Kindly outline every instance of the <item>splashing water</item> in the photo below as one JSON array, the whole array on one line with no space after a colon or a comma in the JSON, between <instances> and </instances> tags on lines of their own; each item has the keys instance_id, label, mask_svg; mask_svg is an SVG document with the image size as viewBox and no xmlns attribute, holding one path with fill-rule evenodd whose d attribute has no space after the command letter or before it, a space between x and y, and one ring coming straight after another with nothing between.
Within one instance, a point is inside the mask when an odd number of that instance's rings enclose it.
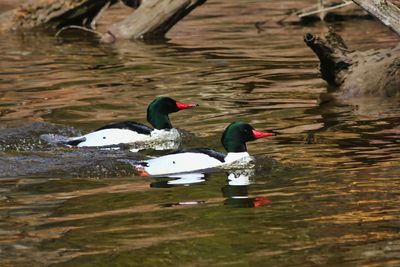
<instances>
[{"instance_id":1,"label":"splashing water","mask_svg":"<svg viewBox=\"0 0 400 267\"><path fill-rule=\"evenodd\" d=\"M179 148L181 144L182 139L181 134L177 129L174 128L169 130L159 130L155 129L152 131L149 139L140 141L129 145L131 152L137 152L141 150L147 149L164 150L175 150Z\"/></svg>"},{"instance_id":2,"label":"splashing water","mask_svg":"<svg viewBox=\"0 0 400 267\"><path fill-rule=\"evenodd\" d=\"M59 144L58 142L62 140L63 136L67 135L76 134L79 132L73 128L47 123L31 122L33 123L25 123L21 125L0 129L0 151L30 151L48 149L53 148Z\"/></svg>"}]
</instances>

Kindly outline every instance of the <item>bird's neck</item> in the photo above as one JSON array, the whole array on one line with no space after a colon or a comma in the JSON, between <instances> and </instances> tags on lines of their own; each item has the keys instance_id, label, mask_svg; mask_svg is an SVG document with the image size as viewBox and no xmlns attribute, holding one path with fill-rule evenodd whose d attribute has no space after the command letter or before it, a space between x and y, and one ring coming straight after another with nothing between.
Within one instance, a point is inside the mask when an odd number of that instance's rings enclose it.
<instances>
[{"instance_id":1,"label":"bird's neck","mask_svg":"<svg viewBox=\"0 0 400 267\"><path fill-rule=\"evenodd\" d=\"M154 112L149 112L148 116L147 117L148 121L154 128L159 130L166 129L171 129L172 127L171 123L167 114L163 114L158 112L152 111Z\"/></svg>"},{"instance_id":2,"label":"bird's neck","mask_svg":"<svg viewBox=\"0 0 400 267\"><path fill-rule=\"evenodd\" d=\"M228 153L236 153L247 152L247 150L246 143L233 140L230 140L223 143L225 148Z\"/></svg>"}]
</instances>

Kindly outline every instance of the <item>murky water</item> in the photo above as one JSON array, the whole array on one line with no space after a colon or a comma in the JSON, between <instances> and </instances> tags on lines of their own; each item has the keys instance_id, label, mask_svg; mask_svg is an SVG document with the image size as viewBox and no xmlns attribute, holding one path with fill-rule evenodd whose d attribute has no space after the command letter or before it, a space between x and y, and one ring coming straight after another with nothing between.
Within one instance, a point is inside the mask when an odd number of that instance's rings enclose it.
<instances>
[{"instance_id":1,"label":"murky water","mask_svg":"<svg viewBox=\"0 0 400 267\"><path fill-rule=\"evenodd\" d=\"M0 41L0 258L1 266L194 266L362 266L400 266L400 166L400 109L399 100L359 99L345 103L327 99L325 83L318 77L317 59L303 43L302 37L305 32L324 33L331 24L342 35L350 47L364 49L394 45L399 39L375 21L355 20L330 24L288 25L284 27L273 23L289 9L303 7L315 1L210 1L173 29L166 42L151 44L124 42L109 46L99 45L89 38L68 38L60 40L41 35L5 35ZM182 147L208 146L223 151L219 140L223 129L234 120L246 121L260 129L272 129L282 132L278 137L248 143L249 152L256 157L255 165L250 169L193 175L181 178L151 178L134 176L128 161L166 153L147 150L137 154L125 150L105 151L66 148L46 143L39 136L49 133L70 136L87 132L107 123L131 119L145 123L146 105L158 95L167 95L179 100L197 102L201 107L172 114L173 125L186 131ZM258 32L253 23L266 20L264 31ZM109 11L118 17L119 10Z\"/></svg>"}]
</instances>

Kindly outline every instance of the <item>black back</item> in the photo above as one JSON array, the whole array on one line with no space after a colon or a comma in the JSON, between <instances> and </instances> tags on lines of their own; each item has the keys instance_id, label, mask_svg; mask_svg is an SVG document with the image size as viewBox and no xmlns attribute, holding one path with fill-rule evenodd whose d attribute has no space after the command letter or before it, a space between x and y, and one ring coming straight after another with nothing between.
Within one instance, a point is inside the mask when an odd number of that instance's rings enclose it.
<instances>
[{"instance_id":1,"label":"black back","mask_svg":"<svg viewBox=\"0 0 400 267\"><path fill-rule=\"evenodd\" d=\"M193 148L191 149L187 149L175 152L175 153L172 154L181 153L202 153L214 158L222 162L225 162L225 159L226 155L220 152L207 148Z\"/></svg>"},{"instance_id":2,"label":"black back","mask_svg":"<svg viewBox=\"0 0 400 267\"><path fill-rule=\"evenodd\" d=\"M97 131L103 130L106 129L125 129L134 131L140 134L150 135L150 134L153 130L153 129L143 124L138 123L131 121L124 121L126 122L122 122L110 124L102 127L96 130Z\"/></svg>"}]
</instances>

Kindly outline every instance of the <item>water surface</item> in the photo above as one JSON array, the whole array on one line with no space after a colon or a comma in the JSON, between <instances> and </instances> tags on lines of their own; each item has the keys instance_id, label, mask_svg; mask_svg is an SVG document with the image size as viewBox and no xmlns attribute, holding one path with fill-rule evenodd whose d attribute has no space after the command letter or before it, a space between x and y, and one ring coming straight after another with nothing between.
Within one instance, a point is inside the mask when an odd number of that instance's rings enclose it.
<instances>
[{"instance_id":1,"label":"water surface","mask_svg":"<svg viewBox=\"0 0 400 267\"><path fill-rule=\"evenodd\" d=\"M317 59L301 40L306 31L322 35L330 24L342 35L351 48L364 49L394 46L398 41L395 35L376 22L368 20L281 26L273 23L289 9L303 7L315 1L210 1L196 10L169 33L165 42L149 44L122 41L114 45L100 45L89 36L67 37L61 40L41 34L7 35L0 40L0 260L3 266L117 266L222 266L400 266L399 149L400 117L399 100L359 99L345 103L327 99L326 85L318 76ZM205 174L196 183L176 182L176 178L151 178L135 176L127 161L167 153L148 150L136 154L125 150L113 151L77 150L51 145L40 139L41 134L51 133L69 136L87 132L107 123L131 119L144 123L147 104L158 95L168 95L178 100L198 103L201 107L171 114L172 124L186 132L182 147L208 146L223 151L219 140L223 129L234 120L245 121L262 130L276 130L282 132L279 136L250 143L247 148L256 158L255 166L241 173L227 171ZM258 21L266 21L264 31L259 32L253 24ZM110 10L112 16L120 16L120 10Z\"/></svg>"}]
</instances>

